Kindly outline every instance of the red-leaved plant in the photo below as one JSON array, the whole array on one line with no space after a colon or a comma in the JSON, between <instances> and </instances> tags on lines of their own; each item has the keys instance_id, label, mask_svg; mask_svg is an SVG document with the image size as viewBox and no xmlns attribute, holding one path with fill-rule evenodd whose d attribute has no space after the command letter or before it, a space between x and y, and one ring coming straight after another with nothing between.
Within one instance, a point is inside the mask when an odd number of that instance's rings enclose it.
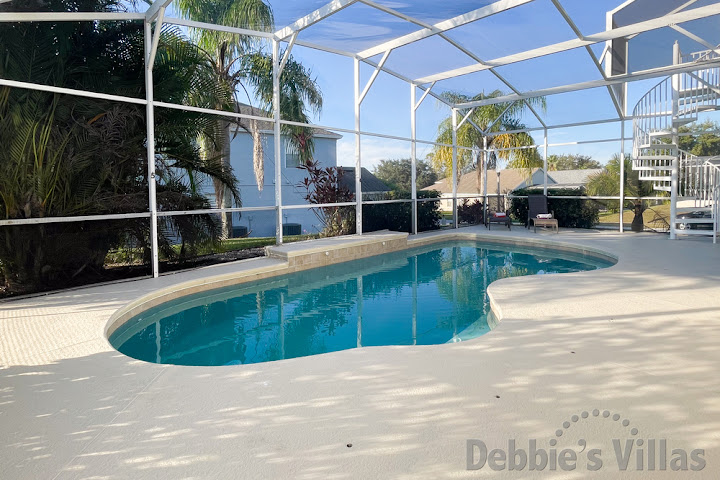
<instances>
[{"instance_id":1,"label":"red-leaved plant","mask_svg":"<svg viewBox=\"0 0 720 480\"><path fill-rule=\"evenodd\" d=\"M306 176L299 186L306 190L305 200L313 204L325 204L350 202L354 200L354 194L345 186L341 182L344 171L339 167L319 167L316 160L310 159L298 167L308 172ZM355 208L351 206L334 206L332 207L320 207L313 210L324 226L322 235L328 237L355 233Z\"/></svg>"}]
</instances>

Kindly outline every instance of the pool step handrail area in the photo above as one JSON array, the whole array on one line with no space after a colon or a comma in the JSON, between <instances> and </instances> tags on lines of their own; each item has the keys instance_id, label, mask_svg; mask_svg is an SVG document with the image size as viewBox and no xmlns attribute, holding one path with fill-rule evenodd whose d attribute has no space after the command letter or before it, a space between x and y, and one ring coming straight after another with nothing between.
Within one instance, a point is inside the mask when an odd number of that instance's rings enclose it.
<instances>
[{"instance_id":1,"label":"pool step handrail area","mask_svg":"<svg viewBox=\"0 0 720 480\"><path fill-rule=\"evenodd\" d=\"M655 191L670 193L671 205L670 238L680 235L702 235L711 236L716 244L720 222L720 215L717 198L720 191L720 157L699 157L679 148L680 142L679 128L697 121L700 112L720 110L720 67L703 68L702 62L720 59L720 54L715 50L707 50L683 55L676 43L674 50L675 64L699 63L697 70L680 73L665 78L651 89L638 101L633 110L633 134L632 167L639 172L639 180L651 182ZM678 213L679 201L692 210L710 212L710 218L687 218ZM710 229L693 228L695 224L712 224Z\"/></svg>"}]
</instances>

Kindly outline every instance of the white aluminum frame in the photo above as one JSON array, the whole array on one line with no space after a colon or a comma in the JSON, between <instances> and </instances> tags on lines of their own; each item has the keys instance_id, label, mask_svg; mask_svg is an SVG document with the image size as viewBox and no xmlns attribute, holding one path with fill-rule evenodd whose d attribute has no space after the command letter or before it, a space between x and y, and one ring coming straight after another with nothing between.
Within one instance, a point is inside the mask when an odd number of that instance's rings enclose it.
<instances>
[{"instance_id":1,"label":"white aluminum frame","mask_svg":"<svg viewBox=\"0 0 720 480\"><path fill-rule=\"evenodd\" d=\"M543 131L545 142L528 148L543 147L545 176L544 189L547 194L547 159L550 146L620 141L621 156L625 151L625 121L633 118L624 111L626 98L618 99L611 86L645 79L719 66L718 59L686 65L672 65L611 77L606 74L601 65L608 50L598 59L589 45L668 27L712 50L719 48L677 24L720 14L720 3L683 11L693 0L667 15L584 37L559 0L550 0L577 38L547 46L491 60L482 60L470 50L445 34L450 30L529 3L534 0L500 0L492 4L432 25L371 0L335 0L273 33L166 17L164 13L173 0L155 0L145 13L123 12L54 12L0 13L0 22L113 21L144 21L146 98L135 98L4 79L0 79L0 86L28 89L146 106L149 211L126 214L0 220L0 226L139 218L149 218L151 223L153 277L159 275L157 218L178 215L255 211L276 211L276 243L282 244L282 209L319 208L333 206L355 206L357 233L362 235L362 205L412 202L412 233L417 233L417 203L436 199L418 199L416 184L417 144L452 147L453 227L458 228L457 205L457 158L459 149L470 150L457 144L457 129L467 121L482 133L486 141L481 153L488 155L487 138L495 135L480 128L470 119L473 107L523 100L542 126L517 131ZM154 108L170 108L231 117L273 122L275 154L275 206L226 208L185 211L157 211L154 136ZM159 33L164 23L254 36L271 41L273 58L273 116L269 118L157 101L153 97L153 65L159 41ZM281 191L281 128L282 124L306 126L354 134L356 139L355 166L355 201L329 204L283 205ZM279 79L294 44L352 58L355 76L355 129L305 124L283 120L279 111ZM363 4L419 26L419 30L355 53L306 41L298 37L301 32L355 3ZM362 201L362 174L361 139L363 135L411 142L412 181L411 198L407 200ZM602 79L526 92L520 91L498 73L494 68L573 49L584 46L599 71ZM360 119L361 104L380 73L386 73L408 83L410 87L410 138L361 130ZM607 87L618 114L617 118L548 125L528 101L532 98L588 89ZM473 61L472 65L413 79L386 67L389 55L396 49L437 34ZM502 97L453 105L432 89L439 81L487 69L513 92ZM430 96L452 108L453 144L445 144L417 139L417 109ZM548 144L548 131L554 129L620 122L621 139L604 139ZM360 91L360 62L375 68L372 77ZM622 168L620 197L606 197L625 201L624 173ZM283 56L279 55L281 42L288 44ZM376 63L370 58L383 53L382 59ZM458 123L460 111L466 114ZM484 196L486 206L488 196L486 187ZM417 88L423 93L418 101ZM623 231L621 215L619 230Z\"/></svg>"}]
</instances>

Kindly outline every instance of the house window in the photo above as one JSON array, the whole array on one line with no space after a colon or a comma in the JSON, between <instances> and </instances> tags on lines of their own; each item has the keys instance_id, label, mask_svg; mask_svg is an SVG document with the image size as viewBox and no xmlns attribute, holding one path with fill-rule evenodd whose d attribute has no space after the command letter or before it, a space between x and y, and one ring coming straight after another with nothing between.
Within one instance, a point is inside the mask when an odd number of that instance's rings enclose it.
<instances>
[{"instance_id":1,"label":"house window","mask_svg":"<svg viewBox=\"0 0 720 480\"><path fill-rule=\"evenodd\" d=\"M285 154L285 167L288 168L298 167L301 165L301 161L299 153L291 153L286 151Z\"/></svg>"}]
</instances>

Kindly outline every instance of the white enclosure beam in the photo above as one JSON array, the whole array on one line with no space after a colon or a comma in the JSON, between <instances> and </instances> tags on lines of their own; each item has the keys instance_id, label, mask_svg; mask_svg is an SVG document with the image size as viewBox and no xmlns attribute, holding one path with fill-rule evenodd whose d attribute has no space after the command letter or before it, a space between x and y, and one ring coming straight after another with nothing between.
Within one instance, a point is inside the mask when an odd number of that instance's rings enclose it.
<instances>
[{"instance_id":1,"label":"white enclosure beam","mask_svg":"<svg viewBox=\"0 0 720 480\"><path fill-rule=\"evenodd\" d=\"M360 61L356 58L354 61L354 86L355 132L356 145L355 156L355 177L356 223L356 234L362 235L362 196L361 173L361 159L360 110L361 106L360 95Z\"/></svg>"},{"instance_id":2,"label":"white enclosure beam","mask_svg":"<svg viewBox=\"0 0 720 480\"><path fill-rule=\"evenodd\" d=\"M426 28L400 37L362 51L358 54L360 58L369 58L392 48L397 48L445 31L452 29L524 4L534 0L501 0L490 5L480 8L459 16L435 24L430 28Z\"/></svg>"},{"instance_id":3,"label":"white enclosure beam","mask_svg":"<svg viewBox=\"0 0 720 480\"><path fill-rule=\"evenodd\" d=\"M398 11L394 9L378 3L374 1L370 0L358 0L363 4L397 17L408 22L412 23L427 29L431 29L434 27L428 23L411 16Z\"/></svg>"},{"instance_id":4,"label":"white enclosure beam","mask_svg":"<svg viewBox=\"0 0 720 480\"><path fill-rule=\"evenodd\" d=\"M500 115L487 126L484 132L481 132L484 134L490 131L490 130L505 114L510 109L515 105L511 104L509 104Z\"/></svg>"},{"instance_id":5,"label":"white enclosure beam","mask_svg":"<svg viewBox=\"0 0 720 480\"><path fill-rule=\"evenodd\" d=\"M350 52L298 39L295 43L297 45L343 56L354 59L359 57L354 53ZM384 66L381 70L386 73L394 77L407 83L414 83L411 79L396 72ZM451 108L453 105L440 95L434 93L430 93L435 99ZM378 68L378 63L372 61L368 59L361 59L362 62L374 68ZM427 87L421 85L417 86L422 90L427 92Z\"/></svg>"},{"instance_id":6,"label":"white enclosure beam","mask_svg":"<svg viewBox=\"0 0 720 480\"><path fill-rule=\"evenodd\" d=\"M573 49L649 31L669 26L675 24L694 20L720 14L720 4L711 5L660 17L611 30L601 32L580 38L562 42L487 61L483 65L475 64L416 79L415 82L421 84L437 81L486 70L492 67L497 67L511 64Z\"/></svg>"},{"instance_id":7,"label":"white enclosure beam","mask_svg":"<svg viewBox=\"0 0 720 480\"><path fill-rule=\"evenodd\" d=\"M165 7L161 7L159 11L157 17L156 24L152 38L151 47L149 54L149 58L146 58L147 65L150 70L154 70L154 64L161 35L161 31L163 23L165 12Z\"/></svg>"},{"instance_id":8,"label":"white enclosure beam","mask_svg":"<svg viewBox=\"0 0 720 480\"><path fill-rule=\"evenodd\" d=\"M484 130L477 125L472 119L467 119L468 123L474 127L477 131L483 135L485 135L485 134Z\"/></svg>"},{"instance_id":9,"label":"white enclosure beam","mask_svg":"<svg viewBox=\"0 0 720 480\"><path fill-rule=\"evenodd\" d=\"M471 108L468 112L463 118L457 125L455 128L456 130L460 128L464 123L470 119L470 117L474 111L475 109L476 108Z\"/></svg>"},{"instance_id":10,"label":"white enclosure beam","mask_svg":"<svg viewBox=\"0 0 720 480\"><path fill-rule=\"evenodd\" d=\"M144 105L148 103L145 99L106 94L82 90L73 89L40 84L3 79L0 79L0 85L9 87L64 94L88 98L100 99L125 103L137 104Z\"/></svg>"},{"instance_id":11,"label":"white enclosure beam","mask_svg":"<svg viewBox=\"0 0 720 480\"><path fill-rule=\"evenodd\" d=\"M298 34L296 31L292 35L288 45L285 51L278 70L280 75L281 75L286 65L291 53L293 47L297 38Z\"/></svg>"},{"instance_id":12,"label":"white enclosure beam","mask_svg":"<svg viewBox=\"0 0 720 480\"><path fill-rule=\"evenodd\" d=\"M414 110L417 110L421 105L428 95L430 94L432 90L436 83L432 83L424 92L420 99L419 100L414 106Z\"/></svg>"},{"instance_id":13,"label":"white enclosure beam","mask_svg":"<svg viewBox=\"0 0 720 480\"><path fill-rule=\"evenodd\" d=\"M359 98L358 101L361 104L369 91L372 85L383 68L392 50L387 50L384 54L381 60L373 73L368 81Z\"/></svg>"},{"instance_id":14,"label":"white enclosure beam","mask_svg":"<svg viewBox=\"0 0 720 480\"><path fill-rule=\"evenodd\" d=\"M425 28L429 31L436 33L443 39L476 62L480 64L484 64L483 60L476 55L469 49L465 47L459 42L453 39L433 26L408 15L406 15L393 9L369 0L360 0L365 4L392 15ZM515 93L521 93L515 87L492 68L490 68L491 73ZM529 102L525 102L526 106L543 126L546 126L539 114Z\"/></svg>"},{"instance_id":15,"label":"white enclosure beam","mask_svg":"<svg viewBox=\"0 0 720 480\"><path fill-rule=\"evenodd\" d=\"M145 18L147 22L152 22L162 9L166 8L173 0L155 0L153 4L149 7L145 13Z\"/></svg>"},{"instance_id":16,"label":"white enclosure beam","mask_svg":"<svg viewBox=\"0 0 720 480\"><path fill-rule=\"evenodd\" d=\"M685 36L704 46L708 49L720 54L720 51L717 46L698 36L678 25L670 25L670 27Z\"/></svg>"},{"instance_id":17,"label":"white enclosure beam","mask_svg":"<svg viewBox=\"0 0 720 480\"><path fill-rule=\"evenodd\" d=\"M457 153L458 147L457 137L458 121L458 110L453 107L452 114L452 140L453 144L452 151L452 163L451 167L452 177L452 193L453 223L453 228L458 228L457 201L458 171L457 167L458 157Z\"/></svg>"},{"instance_id":18,"label":"white enclosure beam","mask_svg":"<svg viewBox=\"0 0 720 480\"><path fill-rule=\"evenodd\" d=\"M547 197L548 179L548 132L546 128L544 131L544 150L543 167L544 173L543 190L543 194Z\"/></svg>"},{"instance_id":19,"label":"white enclosure beam","mask_svg":"<svg viewBox=\"0 0 720 480\"><path fill-rule=\"evenodd\" d=\"M144 20L146 15L142 13L118 12L22 12L12 13L4 12L0 14L0 23L7 22L49 22L72 21L113 21L136 20Z\"/></svg>"},{"instance_id":20,"label":"white enclosure beam","mask_svg":"<svg viewBox=\"0 0 720 480\"><path fill-rule=\"evenodd\" d=\"M146 134L147 138L146 143L147 156L149 205L150 217L150 233L152 274L156 279L159 275L159 257L158 224L156 189L155 140L154 109L153 104L154 93L153 72L150 64L147 62L151 56L152 40L152 26L150 21L144 21L144 49L146 62L145 67L146 111Z\"/></svg>"},{"instance_id":21,"label":"white enclosure beam","mask_svg":"<svg viewBox=\"0 0 720 480\"><path fill-rule=\"evenodd\" d=\"M273 34L268 32L264 32L241 28L213 24L186 19L171 17L164 17L164 23L178 25L193 28L230 33L241 35L253 36L270 39L274 38Z\"/></svg>"},{"instance_id":22,"label":"white enclosure beam","mask_svg":"<svg viewBox=\"0 0 720 480\"><path fill-rule=\"evenodd\" d=\"M643 80L670 75L677 73L681 73L720 66L720 60L715 59L691 64L672 65L636 72L630 74L614 76L606 80L596 80L526 92L521 94L514 94L482 100L457 104L457 108L467 108L501 103L565 93L603 87L610 85Z\"/></svg>"},{"instance_id":23,"label":"white enclosure beam","mask_svg":"<svg viewBox=\"0 0 720 480\"><path fill-rule=\"evenodd\" d=\"M417 179L417 173L416 169L417 161L416 126L417 112L418 104L416 99L417 91L417 87L413 84L409 84L410 88L410 115L411 137L411 195L412 203L411 234L418 234L417 223L417 187L416 183Z\"/></svg>"},{"instance_id":24,"label":"white enclosure beam","mask_svg":"<svg viewBox=\"0 0 720 480\"><path fill-rule=\"evenodd\" d=\"M619 195L620 199L619 204L619 232L624 233L624 209L625 187L625 122L621 121L621 134L620 151L621 159L620 164Z\"/></svg>"},{"instance_id":25,"label":"white enclosure beam","mask_svg":"<svg viewBox=\"0 0 720 480\"><path fill-rule=\"evenodd\" d=\"M584 36L570 16L558 0L551 0L556 9L576 35L579 40L584 40ZM592 47L586 45L585 47L586 51L595 65L603 79L608 79L600 62L591 48ZM607 88L620 119L624 117L624 112L618 99L615 94L615 92L609 85Z\"/></svg>"},{"instance_id":26,"label":"white enclosure beam","mask_svg":"<svg viewBox=\"0 0 720 480\"><path fill-rule=\"evenodd\" d=\"M311 26L349 6L358 1L356 0L333 0L333 1L305 16L299 19L292 24L282 29L275 32L275 37L279 40L283 40L285 39L294 33L301 31Z\"/></svg>"},{"instance_id":27,"label":"white enclosure beam","mask_svg":"<svg viewBox=\"0 0 720 480\"><path fill-rule=\"evenodd\" d=\"M264 122L269 122L273 121L273 118L244 114L233 112L185 105L169 103L157 101L153 101L153 106L158 107L188 111L213 115L216 115L224 117L244 119L249 119Z\"/></svg>"},{"instance_id":28,"label":"white enclosure beam","mask_svg":"<svg viewBox=\"0 0 720 480\"><path fill-rule=\"evenodd\" d=\"M280 246L283 242L283 232L282 225L283 221L282 208L282 168L280 110L280 73L279 43L276 39L272 41L273 79L273 123L274 130L273 134L274 148L274 171L276 218L276 244Z\"/></svg>"},{"instance_id":29,"label":"white enclosure beam","mask_svg":"<svg viewBox=\"0 0 720 480\"><path fill-rule=\"evenodd\" d=\"M502 76L493 68L488 69L496 78L502 82L507 86L516 94L521 94L521 92ZM544 128L548 126L546 124L532 104L526 100L524 102L526 106L533 114L538 121Z\"/></svg>"}]
</instances>

